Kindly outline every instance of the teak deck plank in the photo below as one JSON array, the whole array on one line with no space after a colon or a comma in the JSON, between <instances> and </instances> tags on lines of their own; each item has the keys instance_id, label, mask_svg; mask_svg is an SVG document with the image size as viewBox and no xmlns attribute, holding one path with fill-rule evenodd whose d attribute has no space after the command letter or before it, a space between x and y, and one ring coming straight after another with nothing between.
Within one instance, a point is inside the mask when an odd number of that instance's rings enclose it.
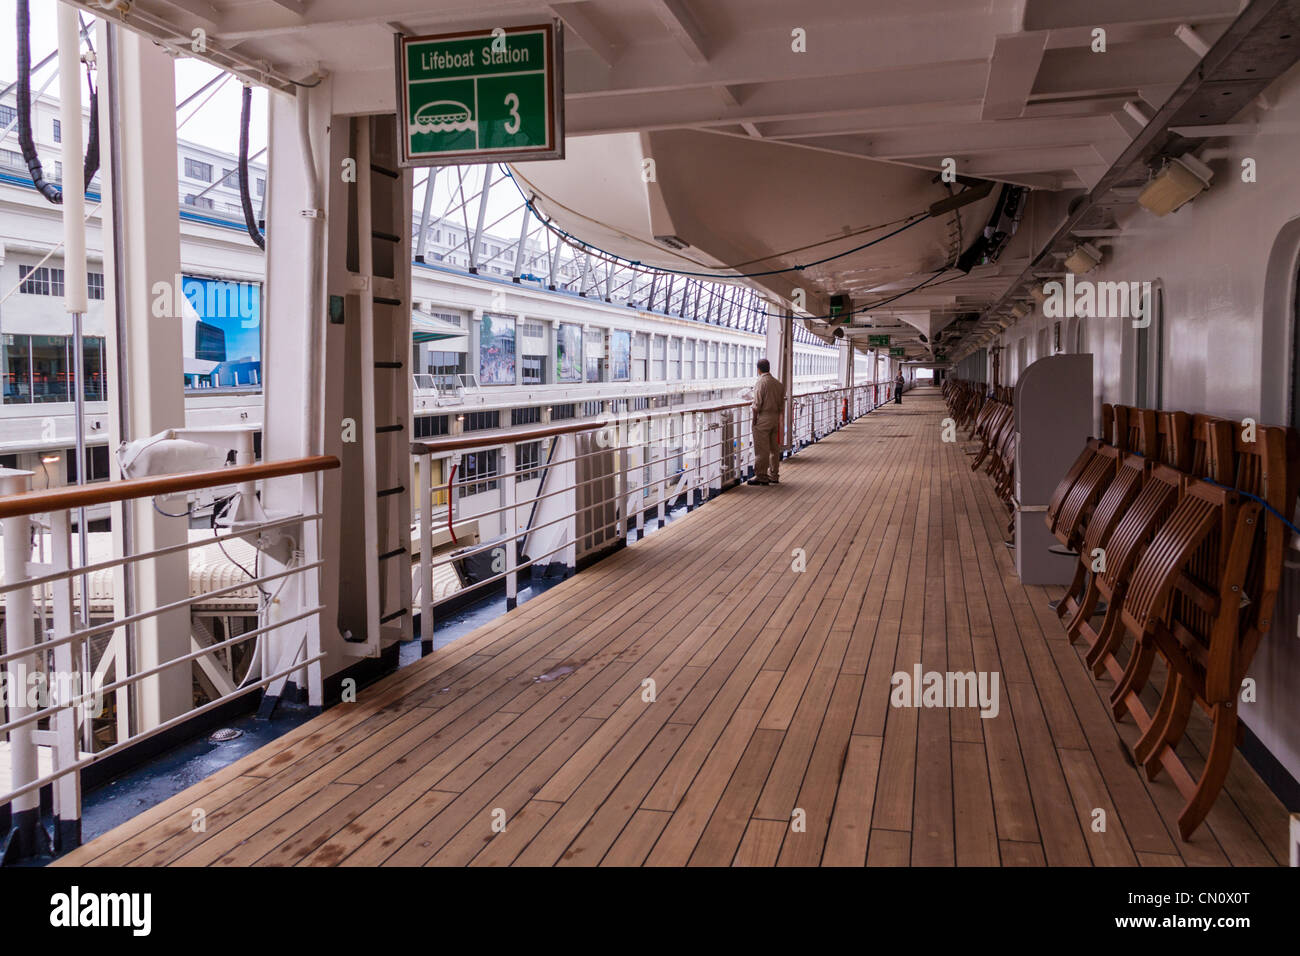
<instances>
[{"instance_id":1,"label":"teak deck plank","mask_svg":"<svg viewBox=\"0 0 1300 956\"><path fill-rule=\"evenodd\" d=\"M1131 720L1116 725L1106 704L1111 682L1093 680L1046 603L1062 589L1021 585L1004 542L1007 514L986 475L971 470L961 444L941 441L942 402L935 389L918 389L799 452L786 463L779 487L733 489L421 660L360 690L359 701L332 709L57 861L61 865L793 865L1273 865L1286 862L1287 812L1249 766L1239 758L1211 815L1189 844L1178 839L1175 821L1183 801L1166 778L1148 782L1121 750L1137 733ZM925 672L998 673L997 716L982 717L978 706L891 706L896 672L910 681L915 665ZM1208 725L1198 711L1180 753L1194 770L1208 745ZM642 698L646 679L655 680L654 701ZM205 829L193 830L194 810L204 810ZM1105 811L1106 830L1093 829L1096 810ZM567 674L536 680L564 664Z\"/></svg>"}]
</instances>

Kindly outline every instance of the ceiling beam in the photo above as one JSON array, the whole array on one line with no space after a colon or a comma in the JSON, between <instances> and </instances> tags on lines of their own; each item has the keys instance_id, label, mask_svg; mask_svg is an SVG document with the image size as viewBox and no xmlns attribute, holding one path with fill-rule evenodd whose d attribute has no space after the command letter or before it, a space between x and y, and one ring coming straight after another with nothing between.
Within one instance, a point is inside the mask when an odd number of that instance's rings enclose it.
<instances>
[{"instance_id":1,"label":"ceiling beam","mask_svg":"<svg viewBox=\"0 0 1300 956\"><path fill-rule=\"evenodd\" d=\"M964 90L983 89L985 67L981 63L967 62L893 73L871 81L846 82L829 89L825 84L804 82L766 83L754 87L741 105L730 107L719 98L716 85L703 92L693 89L669 89L662 93L572 98L566 98L566 130L571 135L712 126L725 126L781 120L827 117L840 113L860 114L865 108L940 105Z\"/></svg>"},{"instance_id":2,"label":"ceiling beam","mask_svg":"<svg viewBox=\"0 0 1300 956\"><path fill-rule=\"evenodd\" d=\"M704 65L709 61L708 49L704 34L695 18L683 0L651 0L651 5L655 13L689 58L697 64Z\"/></svg>"},{"instance_id":3,"label":"ceiling beam","mask_svg":"<svg viewBox=\"0 0 1300 956\"><path fill-rule=\"evenodd\" d=\"M608 67L612 67L618 60L620 53L619 47L590 15L590 4L583 2L550 3L549 10L563 22L566 29L583 41L600 60Z\"/></svg>"},{"instance_id":4,"label":"ceiling beam","mask_svg":"<svg viewBox=\"0 0 1300 956\"><path fill-rule=\"evenodd\" d=\"M1046 31L999 36L996 41L984 95L982 119L989 120L1015 118L1021 116L1031 94L1044 54L1047 38Z\"/></svg>"}]
</instances>

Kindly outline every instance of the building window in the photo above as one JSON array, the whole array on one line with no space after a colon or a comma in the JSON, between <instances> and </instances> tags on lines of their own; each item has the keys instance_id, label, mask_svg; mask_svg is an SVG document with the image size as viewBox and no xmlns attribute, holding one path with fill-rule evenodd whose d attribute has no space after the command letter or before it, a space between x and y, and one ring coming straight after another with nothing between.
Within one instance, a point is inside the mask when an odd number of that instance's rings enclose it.
<instances>
[{"instance_id":1,"label":"building window","mask_svg":"<svg viewBox=\"0 0 1300 956\"><path fill-rule=\"evenodd\" d=\"M61 121L58 119L53 119L53 143L61 143Z\"/></svg>"},{"instance_id":2,"label":"building window","mask_svg":"<svg viewBox=\"0 0 1300 956\"><path fill-rule=\"evenodd\" d=\"M103 401L107 398L104 355L105 338L96 336L83 337L83 364L84 384L83 393L86 401ZM72 340L69 340L69 346L74 347Z\"/></svg>"},{"instance_id":3,"label":"building window","mask_svg":"<svg viewBox=\"0 0 1300 956\"><path fill-rule=\"evenodd\" d=\"M541 441L534 441L516 445L516 483L534 480L540 477L541 453Z\"/></svg>"},{"instance_id":4,"label":"building window","mask_svg":"<svg viewBox=\"0 0 1300 956\"><path fill-rule=\"evenodd\" d=\"M421 439L449 435L449 421L447 415L440 416L417 416L414 421L414 435L416 439Z\"/></svg>"},{"instance_id":5,"label":"building window","mask_svg":"<svg viewBox=\"0 0 1300 956\"><path fill-rule=\"evenodd\" d=\"M71 384L72 372L67 336L31 336L32 401L37 402L66 402L72 400Z\"/></svg>"},{"instance_id":6,"label":"building window","mask_svg":"<svg viewBox=\"0 0 1300 956\"><path fill-rule=\"evenodd\" d=\"M533 338L544 339L545 335L545 327L543 323L538 322L526 321L523 325L523 336L527 338Z\"/></svg>"},{"instance_id":7,"label":"building window","mask_svg":"<svg viewBox=\"0 0 1300 956\"><path fill-rule=\"evenodd\" d=\"M192 158L186 157L184 163L184 177L209 183L212 181L213 169L212 164L201 162Z\"/></svg>"},{"instance_id":8,"label":"building window","mask_svg":"<svg viewBox=\"0 0 1300 956\"><path fill-rule=\"evenodd\" d=\"M30 336L9 334L0 336L0 347L3 351L4 399L5 404L27 403L31 401L30 360Z\"/></svg>"},{"instance_id":9,"label":"building window","mask_svg":"<svg viewBox=\"0 0 1300 956\"><path fill-rule=\"evenodd\" d=\"M541 420L541 408L536 406L511 409L511 425L516 426L539 423Z\"/></svg>"},{"instance_id":10,"label":"building window","mask_svg":"<svg viewBox=\"0 0 1300 956\"><path fill-rule=\"evenodd\" d=\"M6 105L0 105L0 127L7 127L16 121L16 111L15 107Z\"/></svg>"},{"instance_id":11,"label":"building window","mask_svg":"<svg viewBox=\"0 0 1300 956\"><path fill-rule=\"evenodd\" d=\"M222 183L233 188L237 188L237 172L235 169L223 168L222 173Z\"/></svg>"},{"instance_id":12,"label":"building window","mask_svg":"<svg viewBox=\"0 0 1300 956\"><path fill-rule=\"evenodd\" d=\"M64 270L51 267L42 267L36 268L20 265L19 270L20 285L19 289L20 293L53 296L64 296Z\"/></svg>"},{"instance_id":13,"label":"building window","mask_svg":"<svg viewBox=\"0 0 1300 956\"><path fill-rule=\"evenodd\" d=\"M458 497L462 498L497 489L500 485L496 479L499 474L499 452L495 449L463 454L459 474L461 480L457 489Z\"/></svg>"},{"instance_id":14,"label":"building window","mask_svg":"<svg viewBox=\"0 0 1300 956\"><path fill-rule=\"evenodd\" d=\"M207 209L212 209L214 206L213 199L206 196L197 196L194 194L187 194L184 201L188 205L198 208Z\"/></svg>"},{"instance_id":15,"label":"building window","mask_svg":"<svg viewBox=\"0 0 1300 956\"><path fill-rule=\"evenodd\" d=\"M25 169L26 165L20 153L12 150L4 149L0 149L0 161L7 167L14 169ZM0 119L0 127L7 125Z\"/></svg>"},{"instance_id":16,"label":"building window","mask_svg":"<svg viewBox=\"0 0 1300 956\"><path fill-rule=\"evenodd\" d=\"M500 428L499 411L489 411L469 412L464 415L463 430L465 432Z\"/></svg>"},{"instance_id":17,"label":"building window","mask_svg":"<svg viewBox=\"0 0 1300 956\"><path fill-rule=\"evenodd\" d=\"M257 178L256 183L256 194L260 197L265 194L266 181L265 178Z\"/></svg>"},{"instance_id":18,"label":"building window","mask_svg":"<svg viewBox=\"0 0 1300 956\"><path fill-rule=\"evenodd\" d=\"M92 482L108 480L110 476L109 471L109 450L107 445L99 445L84 449L87 466L86 482ZM76 484L78 471L75 449L66 449L65 454L65 465L68 484Z\"/></svg>"},{"instance_id":19,"label":"building window","mask_svg":"<svg viewBox=\"0 0 1300 956\"><path fill-rule=\"evenodd\" d=\"M573 419L576 417L576 409L574 404L562 404L552 406L551 413L551 422Z\"/></svg>"},{"instance_id":20,"label":"building window","mask_svg":"<svg viewBox=\"0 0 1300 956\"><path fill-rule=\"evenodd\" d=\"M521 384L545 384L545 357L536 355L523 355L521 362Z\"/></svg>"},{"instance_id":21,"label":"building window","mask_svg":"<svg viewBox=\"0 0 1300 956\"><path fill-rule=\"evenodd\" d=\"M87 288L88 298L94 300L103 300L105 296L104 276L103 273L93 272L87 272Z\"/></svg>"}]
</instances>

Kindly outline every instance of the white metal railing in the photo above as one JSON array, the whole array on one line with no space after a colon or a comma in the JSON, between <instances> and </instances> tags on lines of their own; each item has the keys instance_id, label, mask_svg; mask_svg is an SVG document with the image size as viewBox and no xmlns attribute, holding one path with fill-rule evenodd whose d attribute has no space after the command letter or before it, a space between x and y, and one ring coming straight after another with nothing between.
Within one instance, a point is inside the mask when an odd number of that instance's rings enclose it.
<instances>
[{"instance_id":1,"label":"white metal railing","mask_svg":"<svg viewBox=\"0 0 1300 956\"><path fill-rule=\"evenodd\" d=\"M491 554L493 573L464 587L457 595L503 582L508 608L517 602L519 572L556 558L571 572L585 555L629 543L632 528L638 540L644 535L647 518L661 526L674 502L704 500L752 474L754 455L751 403L732 403L631 412L598 420L516 431L507 435L471 434L412 443L412 453L419 467L416 488L420 630L425 652L432 648L435 606L434 571L478 554ZM876 383L794 396L791 436L782 442L793 453L892 398L891 383ZM497 506L459 516L456 469L462 454L495 450L501 457L496 475L471 477L467 482L496 481ZM469 519L500 522L502 533L480 536L492 539L434 557L435 528L451 528ZM516 445L535 441L553 443L542 455L542 464L516 468ZM540 469L544 476L534 493L520 497L517 477ZM436 471L446 477L436 484L429 479ZM518 551L521 541L527 549L521 561Z\"/></svg>"},{"instance_id":2,"label":"white metal railing","mask_svg":"<svg viewBox=\"0 0 1300 956\"><path fill-rule=\"evenodd\" d=\"M0 645L0 745L7 749L11 774L0 785L0 838L12 828L19 858L45 851L39 814L41 788L52 786L55 825L54 849L64 852L80 844L81 770L258 689L277 694L292 675L304 682L312 705L323 704L319 618L319 472L339 466L336 458L321 457L180 475L123 480L85 487L32 493L30 472L0 471L0 526L4 549L4 643ZM72 513L85 504L140 501L147 507L157 497L235 484L251 497L257 480L302 476L302 511L294 515L254 516L223 535L204 538L84 564L74 559ZM194 592L186 573L186 596L135 610L133 581L173 573L176 559L188 560L193 549L240 538L275 553L264 570L243 568L244 578ZM257 627L209 644L197 639L191 626L181 640L167 628L186 627L192 607L251 589L257 589ZM194 702L192 667L251 640L244 677L204 702ZM113 611L92 613L88 580L103 570L115 574ZM49 560L33 560L33 540L47 527L51 543Z\"/></svg>"}]
</instances>

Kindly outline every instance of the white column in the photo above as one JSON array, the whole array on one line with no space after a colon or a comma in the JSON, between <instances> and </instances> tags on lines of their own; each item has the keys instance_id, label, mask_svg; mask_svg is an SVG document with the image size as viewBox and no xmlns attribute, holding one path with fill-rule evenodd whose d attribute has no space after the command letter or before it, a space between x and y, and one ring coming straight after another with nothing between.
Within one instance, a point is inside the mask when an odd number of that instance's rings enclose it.
<instances>
[{"instance_id":1,"label":"white column","mask_svg":"<svg viewBox=\"0 0 1300 956\"><path fill-rule=\"evenodd\" d=\"M105 241L105 312L120 315L126 342L120 344L115 321L106 322L108 356L124 355L125 365L109 375L110 446L185 425L183 383L180 278L177 157L174 62L167 52L139 34L119 28L116 33L116 88L100 98L100 130L112 130L120 145L120 168L115 168L111 141L103 147L104 224L118 223L120 247ZM192 708L191 669L189 664L170 668L139 683L137 729L147 730ZM147 669L190 651L189 610L182 608L136 623L135 669ZM185 599L189 592L187 561L145 560L134 565L136 612ZM186 542L186 521L162 516L145 500L130 507L133 551L141 553ZM114 549L123 548L124 507L113 506ZM122 615L125 586L119 573L115 612ZM184 510L176 501L159 501L164 511ZM115 457L110 456L113 478L121 478ZM119 403L119 392L127 388L125 407ZM119 184L120 196L113 196L113 182ZM103 26L99 49L105 48Z\"/></svg>"},{"instance_id":2,"label":"white column","mask_svg":"<svg viewBox=\"0 0 1300 956\"><path fill-rule=\"evenodd\" d=\"M326 214L329 159L330 79L313 88L298 87L296 97L273 91L268 94L268 154L264 306L262 318L265 349L263 356L264 407L262 448L264 461L288 460L339 450L332 446L343 431L339 417L327 422L324 414L325 345L328 328L325 270L326 228L346 228L346 221L334 223ZM318 587L318 580L337 580L335 557L325 543L329 525L309 521L290 532L305 564L326 558L327 568L295 577L295 586L283 588L278 597L277 619L289 618L315 605L326 608L318 618L308 618L304 624L271 631L266 635L263 674L280 669L266 664L292 660L306 626L312 640L332 652L343 642L337 631L338 610L335 589ZM302 512L307 501L325 502L314 489L337 476L312 474L265 481L262 501L268 512L288 514ZM288 563L268 558L264 565L267 574L284 570ZM298 671L289 678L301 690L306 676ZM303 124L312 154L309 168L303 142ZM279 557L288 556L288 548L274 552Z\"/></svg>"}]
</instances>

